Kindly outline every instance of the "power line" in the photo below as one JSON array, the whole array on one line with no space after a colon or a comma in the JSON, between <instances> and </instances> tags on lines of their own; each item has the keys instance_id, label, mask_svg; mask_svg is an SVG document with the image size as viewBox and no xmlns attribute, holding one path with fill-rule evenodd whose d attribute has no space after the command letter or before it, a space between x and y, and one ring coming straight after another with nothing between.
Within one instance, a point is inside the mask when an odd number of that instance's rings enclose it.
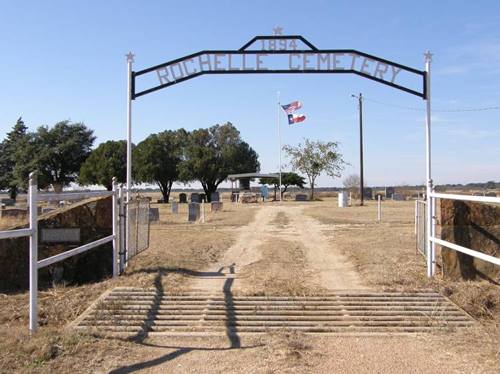
<instances>
[{"instance_id":1,"label":"power line","mask_svg":"<svg viewBox=\"0 0 500 374\"><path fill-rule=\"evenodd\" d=\"M450 113L459 112L478 112L483 111L500 110L500 106L488 106L490 107L470 108L446 109L432 109L433 112L446 112ZM396 108L401 109L422 112L426 110L423 108L411 107L401 106L396 104L388 103L376 100L363 97L364 100L378 104Z\"/></svg>"}]
</instances>

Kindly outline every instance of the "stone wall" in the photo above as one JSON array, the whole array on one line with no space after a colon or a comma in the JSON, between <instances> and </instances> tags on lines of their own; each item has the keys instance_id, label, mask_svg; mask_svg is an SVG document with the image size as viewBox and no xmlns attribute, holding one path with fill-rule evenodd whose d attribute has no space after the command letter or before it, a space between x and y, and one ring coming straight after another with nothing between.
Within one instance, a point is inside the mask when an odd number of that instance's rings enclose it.
<instances>
[{"instance_id":1,"label":"stone wall","mask_svg":"<svg viewBox=\"0 0 500 374\"><path fill-rule=\"evenodd\" d=\"M38 220L39 240L39 260L43 259L112 234L111 220L112 212L112 206L111 197L107 197L83 201L61 209L41 215ZM92 281L97 281L112 274L112 247L110 243L77 255L58 263L39 270L39 284L40 288L48 287L55 282L69 284L77 284ZM27 289L29 278L29 237L0 240L0 292L6 292ZM54 244L41 242L41 231L45 228L80 228L80 242L69 244ZM14 228L22 228L28 226L19 226Z\"/></svg>"},{"instance_id":2,"label":"stone wall","mask_svg":"<svg viewBox=\"0 0 500 374\"><path fill-rule=\"evenodd\" d=\"M440 199L440 230L442 239L492 256L500 256L500 207L482 203L468 202ZM449 279L458 280L472 280L481 278L500 283L500 267L495 265L453 250L442 247L441 252L444 276Z\"/></svg>"}]
</instances>

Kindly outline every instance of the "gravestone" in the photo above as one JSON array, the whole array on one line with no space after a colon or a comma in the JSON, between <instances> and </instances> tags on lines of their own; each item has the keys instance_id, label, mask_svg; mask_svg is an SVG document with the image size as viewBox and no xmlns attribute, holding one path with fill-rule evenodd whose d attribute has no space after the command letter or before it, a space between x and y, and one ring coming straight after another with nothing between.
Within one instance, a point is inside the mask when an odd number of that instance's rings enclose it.
<instances>
[{"instance_id":1,"label":"gravestone","mask_svg":"<svg viewBox=\"0 0 500 374\"><path fill-rule=\"evenodd\" d=\"M178 202L173 201L171 204L171 213L174 214L178 214Z\"/></svg>"},{"instance_id":2,"label":"gravestone","mask_svg":"<svg viewBox=\"0 0 500 374\"><path fill-rule=\"evenodd\" d=\"M41 242L48 243L80 243L80 228L41 228Z\"/></svg>"},{"instance_id":3,"label":"gravestone","mask_svg":"<svg viewBox=\"0 0 500 374\"><path fill-rule=\"evenodd\" d=\"M158 221L160 220L159 215L159 208L150 208L149 211L149 221Z\"/></svg>"},{"instance_id":4,"label":"gravestone","mask_svg":"<svg viewBox=\"0 0 500 374\"><path fill-rule=\"evenodd\" d=\"M376 199L377 201L380 196L380 200L384 200L384 195L380 193L376 193L374 199L375 197L375 201Z\"/></svg>"},{"instance_id":5,"label":"gravestone","mask_svg":"<svg viewBox=\"0 0 500 374\"><path fill-rule=\"evenodd\" d=\"M15 208L13 209L4 209L0 210L0 218L5 218L7 217L15 219L24 219L26 218L28 214L28 209Z\"/></svg>"},{"instance_id":6,"label":"gravestone","mask_svg":"<svg viewBox=\"0 0 500 374\"><path fill-rule=\"evenodd\" d=\"M48 213L52 211L56 210L56 208L52 207L42 207L42 214Z\"/></svg>"},{"instance_id":7,"label":"gravestone","mask_svg":"<svg viewBox=\"0 0 500 374\"><path fill-rule=\"evenodd\" d=\"M187 195L184 193L180 193L179 196L179 203L187 203Z\"/></svg>"},{"instance_id":8,"label":"gravestone","mask_svg":"<svg viewBox=\"0 0 500 374\"><path fill-rule=\"evenodd\" d=\"M200 193L199 196L200 202L199 200L200 204L202 202L207 202L206 198L206 194L204 193Z\"/></svg>"},{"instance_id":9,"label":"gravestone","mask_svg":"<svg viewBox=\"0 0 500 374\"><path fill-rule=\"evenodd\" d=\"M295 197L295 201L307 201L308 199L308 198L307 194L296 194Z\"/></svg>"},{"instance_id":10,"label":"gravestone","mask_svg":"<svg viewBox=\"0 0 500 374\"><path fill-rule=\"evenodd\" d=\"M2 201L0 202L6 206L15 206L15 200L10 198L2 198L0 201Z\"/></svg>"},{"instance_id":11,"label":"gravestone","mask_svg":"<svg viewBox=\"0 0 500 374\"><path fill-rule=\"evenodd\" d=\"M232 192L231 195L231 202L238 202L239 200L239 193L237 192Z\"/></svg>"},{"instance_id":12,"label":"gravestone","mask_svg":"<svg viewBox=\"0 0 500 374\"><path fill-rule=\"evenodd\" d=\"M158 199L157 202L158 204L162 204L165 203L164 199Z\"/></svg>"},{"instance_id":13,"label":"gravestone","mask_svg":"<svg viewBox=\"0 0 500 374\"><path fill-rule=\"evenodd\" d=\"M210 196L211 203L212 202L216 202L220 201L220 197L218 192L212 192Z\"/></svg>"},{"instance_id":14,"label":"gravestone","mask_svg":"<svg viewBox=\"0 0 500 374\"><path fill-rule=\"evenodd\" d=\"M212 201L211 204L211 212L223 211L223 203L219 201Z\"/></svg>"},{"instance_id":15,"label":"gravestone","mask_svg":"<svg viewBox=\"0 0 500 374\"><path fill-rule=\"evenodd\" d=\"M373 192L372 188L366 187L363 189L364 193L364 199L372 200L373 198Z\"/></svg>"},{"instance_id":16,"label":"gravestone","mask_svg":"<svg viewBox=\"0 0 500 374\"><path fill-rule=\"evenodd\" d=\"M494 192L489 192L485 194L485 196L490 197L497 197L497 194Z\"/></svg>"},{"instance_id":17,"label":"gravestone","mask_svg":"<svg viewBox=\"0 0 500 374\"><path fill-rule=\"evenodd\" d=\"M406 196L402 194L398 193L394 193L392 197L393 200L396 201L406 201Z\"/></svg>"},{"instance_id":18,"label":"gravestone","mask_svg":"<svg viewBox=\"0 0 500 374\"><path fill-rule=\"evenodd\" d=\"M395 192L394 187L386 187L385 190L385 198L387 199L391 199L393 195Z\"/></svg>"},{"instance_id":19,"label":"gravestone","mask_svg":"<svg viewBox=\"0 0 500 374\"><path fill-rule=\"evenodd\" d=\"M199 193L192 193L190 197L191 204L192 203L199 203L201 202L200 195Z\"/></svg>"},{"instance_id":20,"label":"gravestone","mask_svg":"<svg viewBox=\"0 0 500 374\"><path fill-rule=\"evenodd\" d=\"M199 220L200 216L200 204L196 202L190 202L188 206L188 221L191 222L195 222Z\"/></svg>"}]
</instances>

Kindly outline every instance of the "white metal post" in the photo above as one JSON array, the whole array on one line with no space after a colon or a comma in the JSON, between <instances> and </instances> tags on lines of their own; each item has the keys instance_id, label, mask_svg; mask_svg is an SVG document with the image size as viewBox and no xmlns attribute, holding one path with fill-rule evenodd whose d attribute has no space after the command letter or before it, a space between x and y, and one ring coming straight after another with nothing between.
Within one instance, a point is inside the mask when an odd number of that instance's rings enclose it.
<instances>
[{"instance_id":1,"label":"white metal post","mask_svg":"<svg viewBox=\"0 0 500 374\"><path fill-rule=\"evenodd\" d=\"M426 73L425 80L426 94L425 98L426 102L426 178L427 182L426 191L427 211L426 218L427 223L426 244L428 249L427 254L427 276L431 278L434 274L433 269L433 246L430 237L433 235L432 230L432 226L433 214L432 209L431 194L433 190L433 184L431 170L431 90L430 86L431 82L431 70L432 54L428 51L424 54L425 58L425 69Z\"/></svg>"},{"instance_id":2,"label":"white metal post","mask_svg":"<svg viewBox=\"0 0 500 374\"><path fill-rule=\"evenodd\" d=\"M35 171L29 174L29 188L28 192L29 206L29 225L31 232L29 242L30 249L29 250L30 259L29 266L30 273L29 278L29 328L32 333L36 332L38 325L38 307L37 303L38 295L38 229L37 215L38 217L37 206L37 176Z\"/></svg>"},{"instance_id":3,"label":"white metal post","mask_svg":"<svg viewBox=\"0 0 500 374\"><path fill-rule=\"evenodd\" d=\"M127 67L127 154L126 177L126 199L127 203L126 208L126 225L125 246L128 251L129 245L129 229L130 231L129 222L129 212L128 203L130 199L132 180L132 98L132 65L134 61L134 55L131 51L126 55Z\"/></svg>"},{"instance_id":4,"label":"white metal post","mask_svg":"<svg viewBox=\"0 0 500 374\"><path fill-rule=\"evenodd\" d=\"M281 194L282 188L282 149L281 136L280 115L281 106L280 103L280 93L278 90L277 95L277 123L278 127L279 149L279 200L281 203L282 199L282 192Z\"/></svg>"},{"instance_id":5,"label":"white metal post","mask_svg":"<svg viewBox=\"0 0 500 374\"><path fill-rule=\"evenodd\" d=\"M117 182L116 177L113 177L112 182L112 189L113 193L112 198L112 230L113 240L112 244L113 250L113 265L112 269L113 273L113 277L117 277L119 273L118 262L119 242L120 242L119 238L118 215L119 215L118 210L118 193Z\"/></svg>"},{"instance_id":6,"label":"white metal post","mask_svg":"<svg viewBox=\"0 0 500 374\"><path fill-rule=\"evenodd\" d=\"M381 220L381 195L379 194L378 193L377 209L378 207L377 214L377 221L380 222Z\"/></svg>"}]
</instances>

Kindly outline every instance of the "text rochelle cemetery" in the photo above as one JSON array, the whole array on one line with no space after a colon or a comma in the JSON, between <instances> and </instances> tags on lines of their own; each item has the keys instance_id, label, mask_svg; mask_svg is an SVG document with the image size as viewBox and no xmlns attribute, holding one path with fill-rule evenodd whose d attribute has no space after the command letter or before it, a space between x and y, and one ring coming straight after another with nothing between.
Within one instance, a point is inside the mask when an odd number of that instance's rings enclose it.
<instances>
[{"instance_id":1,"label":"text rochelle cemetery","mask_svg":"<svg viewBox=\"0 0 500 374\"><path fill-rule=\"evenodd\" d=\"M355 71L393 83L402 69L384 62L375 60L355 53L327 53L305 52L297 53L276 54L258 53L250 54L228 53L208 53L199 55L193 58L188 58L162 67L156 70L160 84L170 83L200 72L234 72L251 70L262 71L280 69L292 71L315 71L346 70Z\"/></svg>"}]
</instances>

